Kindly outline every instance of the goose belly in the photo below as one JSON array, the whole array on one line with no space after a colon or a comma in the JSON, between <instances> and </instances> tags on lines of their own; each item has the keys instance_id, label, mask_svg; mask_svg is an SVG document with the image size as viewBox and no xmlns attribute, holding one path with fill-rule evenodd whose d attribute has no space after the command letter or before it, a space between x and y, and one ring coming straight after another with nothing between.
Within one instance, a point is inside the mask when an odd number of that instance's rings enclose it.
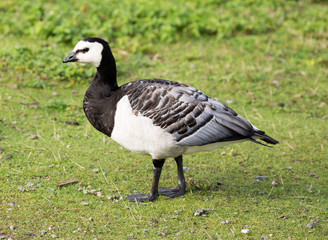
<instances>
[{"instance_id":1,"label":"goose belly","mask_svg":"<svg viewBox=\"0 0 328 240\"><path fill-rule=\"evenodd\" d=\"M190 154L199 152L210 151L232 144L239 143L246 141L247 140L235 140L237 141L233 141L219 142L213 143L200 146L187 146L185 150L184 154Z\"/></svg>"},{"instance_id":2,"label":"goose belly","mask_svg":"<svg viewBox=\"0 0 328 240\"><path fill-rule=\"evenodd\" d=\"M170 157L176 157L180 155L185 151L185 147L177 145L177 143L173 135L166 132L158 126L155 126L150 118L142 116L141 114L135 115L131 107L128 97L124 96L117 104L114 120L114 127L111 136L112 139L124 147L133 152L140 154L144 154L151 155L153 159L162 159Z\"/></svg>"}]
</instances>

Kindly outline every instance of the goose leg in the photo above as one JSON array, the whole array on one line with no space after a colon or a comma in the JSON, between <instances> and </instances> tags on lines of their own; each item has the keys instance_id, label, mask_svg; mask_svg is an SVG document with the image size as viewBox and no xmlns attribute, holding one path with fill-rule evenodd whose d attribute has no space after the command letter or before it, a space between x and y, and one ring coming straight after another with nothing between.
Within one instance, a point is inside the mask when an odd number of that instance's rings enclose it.
<instances>
[{"instance_id":1,"label":"goose leg","mask_svg":"<svg viewBox=\"0 0 328 240\"><path fill-rule=\"evenodd\" d=\"M159 190L159 194L168 196L169 197L173 198L184 195L184 194L186 191L186 184L183 169L183 163L182 156L178 156L180 157L176 157L175 160L177 164L178 180L178 186L176 187L171 188L167 187L160 187Z\"/></svg>"},{"instance_id":2,"label":"goose leg","mask_svg":"<svg viewBox=\"0 0 328 240\"><path fill-rule=\"evenodd\" d=\"M163 165L164 165L165 159L159 159L161 160L153 159L153 178L151 190L149 195L148 195L141 193L137 194L129 195L127 197L129 201L136 201L140 202L147 201L152 201L156 200L159 194L158 191L158 185L162 169Z\"/></svg>"}]
</instances>

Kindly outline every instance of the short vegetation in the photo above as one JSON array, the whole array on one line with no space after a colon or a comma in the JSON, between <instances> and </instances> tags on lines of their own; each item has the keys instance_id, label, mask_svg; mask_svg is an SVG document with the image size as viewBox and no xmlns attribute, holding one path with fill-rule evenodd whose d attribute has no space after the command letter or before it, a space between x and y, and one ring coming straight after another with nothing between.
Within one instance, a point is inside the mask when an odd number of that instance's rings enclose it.
<instances>
[{"instance_id":1,"label":"short vegetation","mask_svg":"<svg viewBox=\"0 0 328 240\"><path fill-rule=\"evenodd\" d=\"M155 1L136 0L132 1L105 0L85 1L27 1L5 0L0 2L0 35L1 39L0 58L0 239L36 239L40 238L81 239L305 239L326 239L328 234L327 204L328 192L327 136L328 102L328 5L326 1L304 0L231 0ZM148 191L151 185L152 165L150 158L129 152L91 127L84 115L82 108L83 95L95 72L93 67L75 64L65 65L61 62L79 40L91 36L102 37L110 43L118 65L118 80L120 84L143 78L162 78L189 84L222 101L280 142L273 149L249 143L231 146L211 152L190 155L185 157L187 192L184 198L171 199L161 196L158 201L144 204L124 201L124 195ZM174 161L167 161L164 167L161 186L172 186L176 184L176 169ZM56 184L74 179L71 184Z\"/></svg>"}]
</instances>

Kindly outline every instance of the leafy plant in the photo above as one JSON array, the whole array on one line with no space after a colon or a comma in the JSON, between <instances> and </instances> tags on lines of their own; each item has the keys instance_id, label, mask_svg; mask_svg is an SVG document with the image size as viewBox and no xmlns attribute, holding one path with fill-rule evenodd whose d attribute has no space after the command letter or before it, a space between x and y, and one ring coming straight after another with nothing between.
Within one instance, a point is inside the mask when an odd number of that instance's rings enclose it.
<instances>
[{"instance_id":1,"label":"leafy plant","mask_svg":"<svg viewBox=\"0 0 328 240\"><path fill-rule=\"evenodd\" d=\"M96 0L91 2L86 0L77 1L67 1L63 0L52 2L42 0L37 2L31 1L23 1L18 4L14 1L3 2L0 11L2 16L0 30L4 34L23 35L33 38L45 38L60 43L74 43L82 38L89 36L99 36L111 41L117 41L122 46L133 52L141 52L146 50L150 43L159 41L168 42L176 41L182 36L196 38L207 36L219 38L225 38L240 34L260 34L278 29L290 15L290 6L296 6L297 2L293 1L275 0L264 1L256 0L245 1L241 0L227 1L202 0L184 1L154 1L138 0L134 1L106 0Z\"/></svg>"}]
</instances>

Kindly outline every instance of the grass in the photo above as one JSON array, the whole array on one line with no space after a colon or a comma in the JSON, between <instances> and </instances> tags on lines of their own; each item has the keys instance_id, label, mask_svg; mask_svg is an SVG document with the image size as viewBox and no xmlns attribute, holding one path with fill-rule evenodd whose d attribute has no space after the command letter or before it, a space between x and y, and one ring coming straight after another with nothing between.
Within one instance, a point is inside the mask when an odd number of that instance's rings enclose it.
<instances>
[{"instance_id":1,"label":"grass","mask_svg":"<svg viewBox=\"0 0 328 240\"><path fill-rule=\"evenodd\" d=\"M122 201L120 197L135 192L149 192L152 176L152 164L149 156L142 156L129 152L91 127L85 117L81 106L84 93L88 85L88 81L76 83L73 78L79 76L83 79L83 73L65 75L66 66L70 71L90 71L87 76L92 75L96 69L86 66L65 65L58 70L56 61L60 62L73 47L69 45L46 46L47 40L18 39L14 36L2 37L2 44L8 53L28 47L33 53L25 59L25 50L14 55L7 54L1 59L0 84L0 176L0 236L15 239L40 239L42 229L47 232L43 238L50 238L54 235L61 239L159 239L285 239L324 239L328 236L327 212L328 208L327 141L328 90L327 77L328 41L314 34L304 34L303 28L296 30L294 22L268 34L238 36L220 40L205 38L196 40L183 39L175 43L159 43L151 45L156 51L143 55L126 53L112 44L119 67L119 84L139 79L156 77L178 81L189 84L222 101L247 118L255 125L281 142L272 149L250 143L231 146L211 152L188 155L184 157L188 187L184 198L171 199L161 196L157 201L144 204ZM176 184L176 168L173 160L169 159L164 166L160 186L171 186ZM56 183L76 177L80 183L56 188ZM48 70L44 72L43 62L53 63L59 76ZM317 4L310 7L320 13L328 10L326 4ZM195 211L202 208L209 209L207 216L194 216ZM91 190L100 191L103 197L84 192ZM267 176L268 180L256 180L256 176ZM241 229L250 229L248 234L241 233ZM79 125L68 124L67 121L77 121ZM271 181L275 181L280 184L274 187Z\"/></svg>"}]
</instances>

